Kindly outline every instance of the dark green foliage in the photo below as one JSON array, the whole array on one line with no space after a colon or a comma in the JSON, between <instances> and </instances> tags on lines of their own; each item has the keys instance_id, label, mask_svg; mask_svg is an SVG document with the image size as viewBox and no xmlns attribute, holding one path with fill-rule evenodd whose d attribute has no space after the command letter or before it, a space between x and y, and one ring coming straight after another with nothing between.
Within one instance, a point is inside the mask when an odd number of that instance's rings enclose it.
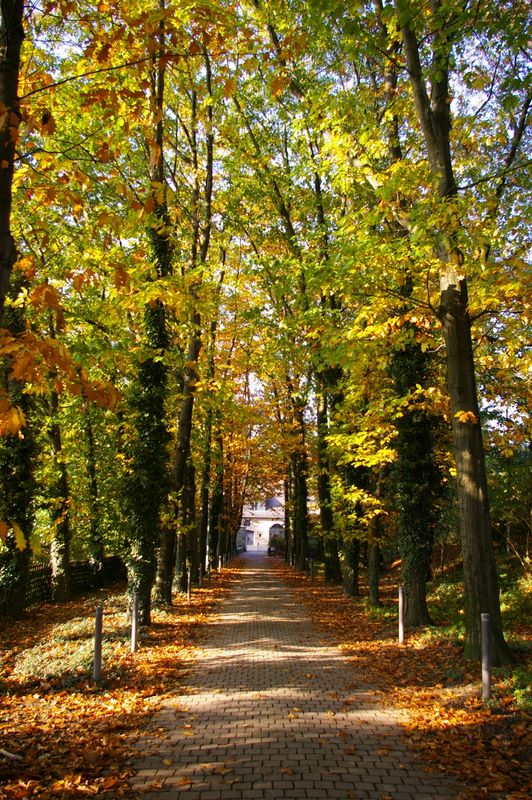
<instances>
[{"instance_id":1,"label":"dark green foliage","mask_svg":"<svg viewBox=\"0 0 532 800\"><path fill-rule=\"evenodd\" d=\"M138 590L141 619L144 624L150 623L151 589L154 581L156 568L156 551L160 537L159 515L161 503L169 489L167 465L167 446L169 439L165 416L165 402L167 379L166 366L154 356L144 360L139 367L138 377L131 391L130 402L134 415L135 436L129 446L130 472L124 484L124 509L129 526L127 563L128 569L128 590L130 594ZM166 335L159 331L156 323L164 319L164 309L150 307L146 311L146 329L159 345Z\"/></svg>"},{"instance_id":2,"label":"dark green foliage","mask_svg":"<svg viewBox=\"0 0 532 800\"><path fill-rule=\"evenodd\" d=\"M11 616L17 617L24 609L29 574L30 550L30 540L33 527L34 513L34 496L35 484L33 472L33 461L35 453L35 447L31 424L31 410L29 396L23 394L21 385L12 380L9 374L9 360L2 363L2 386L14 404L21 408L26 418L26 426L19 436L0 437L0 519L10 524L16 523L23 532L26 547L21 549L22 542L17 543L13 535L9 534L7 541L7 551L0 556L0 585L3 596L10 600L6 605ZM1 320L2 326L7 328L14 334L21 332L25 328L24 312L22 308L8 307ZM13 287L14 294L18 293L18 287Z\"/></svg>"},{"instance_id":3,"label":"dark green foliage","mask_svg":"<svg viewBox=\"0 0 532 800\"><path fill-rule=\"evenodd\" d=\"M424 408L408 400L403 409L403 415L396 420L397 437L396 442L397 459L392 470L390 485L394 505L398 512L398 542L402 563L402 572L405 589L405 622L412 627L431 623L426 601L426 585L429 574L436 518L436 502L441 493L441 481L434 454L434 420ZM427 373L427 355L413 338L393 353L389 369L397 395L406 399L414 388L423 382Z\"/></svg>"}]
</instances>

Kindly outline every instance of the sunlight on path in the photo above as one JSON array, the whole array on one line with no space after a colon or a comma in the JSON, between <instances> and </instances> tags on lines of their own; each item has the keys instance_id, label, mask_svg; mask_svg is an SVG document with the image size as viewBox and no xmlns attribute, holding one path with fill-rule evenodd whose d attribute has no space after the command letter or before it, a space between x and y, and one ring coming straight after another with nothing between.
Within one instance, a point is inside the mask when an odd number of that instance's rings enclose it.
<instances>
[{"instance_id":1,"label":"sunlight on path","mask_svg":"<svg viewBox=\"0 0 532 800\"><path fill-rule=\"evenodd\" d=\"M339 650L325 642L326 635L316 629L267 557L243 555L241 577L230 597L223 604L216 624L204 627L202 653L191 671L185 692L163 706L154 718L155 734L139 742L132 787L153 800L230 800L332 798L343 800L440 800L458 797L449 779L420 771L402 742L399 712L379 706L362 677L343 658Z\"/></svg>"}]
</instances>

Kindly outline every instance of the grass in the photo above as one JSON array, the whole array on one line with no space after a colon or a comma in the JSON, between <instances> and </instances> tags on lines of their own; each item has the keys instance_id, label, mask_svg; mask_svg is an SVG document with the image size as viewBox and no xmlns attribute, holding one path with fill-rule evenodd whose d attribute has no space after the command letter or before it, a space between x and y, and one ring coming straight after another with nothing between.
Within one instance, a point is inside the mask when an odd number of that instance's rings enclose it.
<instances>
[{"instance_id":1,"label":"grass","mask_svg":"<svg viewBox=\"0 0 532 800\"><path fill-rule=\"evenodd\" d=\"M95 632L94 611L94 603L89 601L79 606L79 615L67 620L62 620L49 626L46 638L30 646L21 648L12 665L12 674L27 684L39 684L43 682L62 688L71 687L89 681L92 675L94 660L94 636ZM125 594L122 592L101 597L105 605L104 630L102 644L102 660L104 664L111 665L111 674L116 675L126 654L129 635Z\"/></svg>"}]
</instances>

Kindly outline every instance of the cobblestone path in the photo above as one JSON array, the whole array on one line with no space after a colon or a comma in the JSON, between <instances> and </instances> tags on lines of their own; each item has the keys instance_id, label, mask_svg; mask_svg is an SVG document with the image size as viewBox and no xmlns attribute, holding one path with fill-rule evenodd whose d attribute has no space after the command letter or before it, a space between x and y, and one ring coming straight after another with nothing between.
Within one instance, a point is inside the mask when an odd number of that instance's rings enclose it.
<instances>
[{"instance_id":1,"label":"cobblestone path","mask_svg":"<svg viewBox=\"0 0 532 800\"><path fill-rule=\"evenodd\" d=\"M202 629L202 653L190 672L183 694L165 703L153 719L156 736L149 733L139 742L132 787L151 800L251 800L266 798L298 800L336 798L340 800L450 800L459 794L448 778L423 771L403 744L399 712L379 706L363 679L307 617L304 609L272 565L272 558L243 555L241 579L221 607L217 622Z\"/></svg>"}]
</instances>

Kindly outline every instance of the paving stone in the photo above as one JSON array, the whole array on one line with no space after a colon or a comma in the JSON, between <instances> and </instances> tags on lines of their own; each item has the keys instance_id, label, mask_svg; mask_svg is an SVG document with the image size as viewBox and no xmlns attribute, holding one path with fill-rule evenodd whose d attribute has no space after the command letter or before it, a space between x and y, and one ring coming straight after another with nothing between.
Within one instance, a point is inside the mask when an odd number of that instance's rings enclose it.
<instances>
[{"instance_id":1,"label":"paving stone","mask_svg":"<svg viewBox=\"0 0 532 800\"><path fill-rule=\"evenodd\" d=\"M322 632L314 628L298 598L284 583L271 558L247 554L242 559L240 581L224 601L215 624L205 625L201 631L202 651L187 677L188 684L181 695L169 699L153 718L154 729L136 742L138 753L132 761L131 788L153 800L259 800L291 800L329 799L380 800L386 796L399 800L455 800L460 790L450 779L423 770L405 746L401 729L402 714L393 708L380 706L364 679ZM163 789L149 790L149 785L164 778Z\"/></svg>"}]
</instances>

